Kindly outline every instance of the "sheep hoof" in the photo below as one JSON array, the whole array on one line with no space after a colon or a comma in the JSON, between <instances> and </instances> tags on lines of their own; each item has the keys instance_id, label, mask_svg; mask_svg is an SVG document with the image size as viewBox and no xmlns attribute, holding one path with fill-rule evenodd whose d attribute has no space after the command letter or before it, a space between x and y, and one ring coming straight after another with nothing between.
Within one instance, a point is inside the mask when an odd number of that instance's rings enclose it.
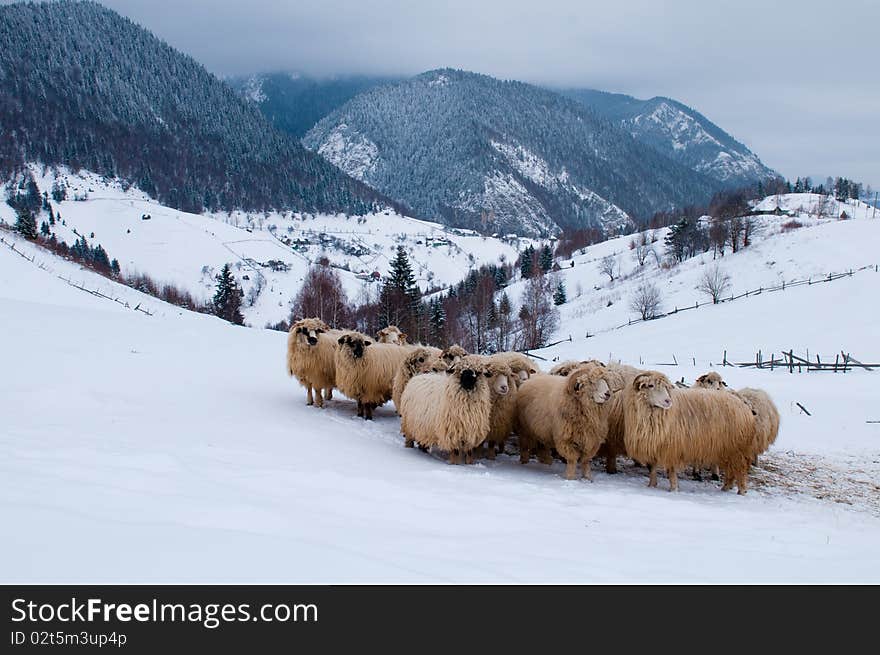
<instances>
[{"instance_id":1,"label":"sheep hoof","mask_svg":"<svg viewBox=\"0 0 880 655\"><path fill-rule=\"evenodd\" d=\"M711 475L710 479L713 481L718 481L720 480L720 476L716 473L713 472Z\"/></svg>"},{"instance_id":2,"label":"sheep hoof","mask_svg":"<svg viewBox=\"0 0 880 655\"><path fill-rule=\"evenodd\" d=\"M695 469L693 472L692 476L693 480L698 481L703 481L703 477L699 471Z\"/></svg>"},{"instance_id":3,"label":"sheep hoof","mask_svg":"<svg viewBox=\"0 0 880 655\"><path fill-rule=\"evenodd\" d=\"M428 452L429 448L420 444L419 443L418 447L420 451L424 452Z\"/></svg>"},{"instance_id":4,"label":"sheep hoof","mask_svg":"<svg viewBox=\"0 0 880 655\"><path fill-rule=\"evenodd\" d=\"M408 448L412 448L414 447L414 443L413 440L409 439L406 439L405 442L405 447Z\"/></svg>"}]
</instances>

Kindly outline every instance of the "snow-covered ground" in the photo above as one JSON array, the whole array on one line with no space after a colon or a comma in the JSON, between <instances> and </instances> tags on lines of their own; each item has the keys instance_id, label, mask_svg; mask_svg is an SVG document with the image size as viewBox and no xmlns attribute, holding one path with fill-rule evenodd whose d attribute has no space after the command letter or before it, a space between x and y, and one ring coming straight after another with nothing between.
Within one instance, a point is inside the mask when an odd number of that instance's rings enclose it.
<instances>
[{"instance_id":1,"label":"snow-covered ground","mask_svg":"<svg viewBox=\"0 0 880 655\"><path fill-rule=\"evenodd\" d=\"M255 285L263 286L253 305L246 303L243 310L247 324L259 327L290 318L290 301L296 296L310 265L324 255L337 267L349 298L357 302L366 293L377 292L377 283L358 278L358 274L387 273L398 245L404 245L414 263L414 271L422 289L460 282L470 268L485 263L497 263L501 257L515 261L518 247L524 247L530 241L512 242L446 230L443 226L387 212L364 216L243 213L193 214L162 206L135 187L125 189L118 183L84 171L74 174L63 168L56 171L31 164L30 169L41 192L51 192L56 179L67 184L68 199L60 202L49 200L62 219L53 229L57 238L71 244L83 235L93 245L101 244L112 258L118 259L124 274L146 273L161 283L171 283L190 292L198 300L208 301L215 291L215 276L225 263L230 263L248 298ZM16 214L5 202L0 202L0 220L13 225ZM288 270L272 267L269 262L282 262ZM38 218L38 224L49 217L44 211Z\"/></svg>"},{"instance_id":2,"label":"snow-covered ground","mask_svg":"<svg viewBox=\"0 0 880 655\"><path fill-rule=\"evenodd\" d=\"M880 425L864 423L878 416L876 372L798 374L724 368L730 384L768 388L783 413L780 440L764 458L747 496L719 492L715 483L683 481L678 495L645 487L645 472L628 467L614 477L595 469L594 482L562 480L560 466L520 465L510 456L472 466L449 466L439 457L404 448L392 407L380 408L373 424L355 418L353 403L339 396L323 410L305 406L304 394L284 371L285 334L232 326L215 318L181 311L49 256L30 262L0 243L0 362L0 513L3 517L0 575L2 582L733 582L880 582L880 488ZM717 361L723 347L748 353L762 344L844 348L877 360L877 274L866 272L848 279L693 311L558 346L541 356L613 356L645 364L696 356L697 366L664 367L671 377L691 379ZM128 302L129 307L71 288L60 275ZM140 301L147 303L152 317L129 308ZM799 413L795 401L810 409L812 417Z\"/></svg>"}]
</instances>

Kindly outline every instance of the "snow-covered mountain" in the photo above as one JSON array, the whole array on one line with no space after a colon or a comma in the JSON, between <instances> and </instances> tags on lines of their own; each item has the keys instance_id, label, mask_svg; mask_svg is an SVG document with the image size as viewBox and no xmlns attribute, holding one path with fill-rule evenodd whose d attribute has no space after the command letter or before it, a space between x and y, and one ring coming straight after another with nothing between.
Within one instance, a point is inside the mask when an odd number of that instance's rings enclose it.
<instances>
[{"instance_id":1,"label":"snow-covered mountain","mask_svg":"<svg viewBox=\"0 0 880 655\"><path fill-rule=\"evenodd\" d=\"M355 418L354 403L338 394L323 410L305 406L304 392L284 372L285 335L271 330L245 329L179 309L61 260L4 230L0 247L0 357L6 370L0 395L0 496L5 520L17 526L0 540L4 582L144 582L400 583L647 582L735 583L880 582L877 425L876 371L807 374L726 367L719 369L732 386L768 389L782 413L779 439L753 470L748 495L723 494L712 481L682 480L679 494L647 488L645 471L628 465L613 477L594 464L593 481L565 481L561 465L521 464L509 454L471 466L448 466L443 457L405 448L393 407L379 408L372 424ZM586 293L563 307L563 327L575 340L537 354L547 357L608 357L662 368L670 377L690 382L722 356L747 356L753 348L808 347L824 356L838 347L876 362L880 316L875 302L880 274L866 270L847 278L708 307L582 339L621 318L605 317L590 302L623 293L635 280L629 262L621 262L625 281L603 287L592 260L606 252L630 253L625 240L614 240L577 255L569 276L580 276ZM721 261L737 286L841 270L875 259L880 223L854 204L850 220L810 219L810 197L783 196L779 200L794 211L803 204L802 227L779 231L790 218L768 218L753 245ZM223 222L179 217L179 234L145 234L137 199L113 200L117 212L101 214L106 224L135 225L130 234L157 249L186 233L195 235ZM671 271L650 270L671 303L699 298L692 284L701 261L691 260ZM97 192L82 207L101 208ZM102 290L106 299L70 285ZM762 208L776 209L773 197Z\"/></svg>"},{"instance_id":2,"label":"snow-covered mountain","mask_svg":"<svg viewBox=\"0 0 880 655\"><path fill-rule=\"evenodd\" d=\"M697 111L677 101L663 97L640 100L631 96L584 89L565 90L565 95L580 102L619 125L636 139L688 167L713 179L726 186L734 187L747 185L778 175L745 146Z\"/></svg>"},{"instance_id":3,"label":"snow-covered mountain","mask_svg":"<svg viewBox=\"0 0 880 655\"><path fill-rule=\"evenodd\" d=\"M258 106L260 110L275 126L299 139L322 118L358 94L380 85L396 82L399 78L352 75L318 78L294 72L272 72L232 78L226 81L243 97Z\"/></svg>"},{"instance_id":4,"label":"snow-covered mountain","mask_svg":"<svg viewBox=\"0 0 880 655\"><path fill-rule=\"evenodd\" d=\"M420 215L453 225L499 232L516 231L534 236L551 234L563 229L598 227L614 233L637 217L646 217L658 210L707 200L719 186L712 179L633 139L631 135L577 102L536 86L456 70L441 69L361 93L319 122L304 138L302 142L349 174L414 209Z\"/></svg>"}]
</instances>

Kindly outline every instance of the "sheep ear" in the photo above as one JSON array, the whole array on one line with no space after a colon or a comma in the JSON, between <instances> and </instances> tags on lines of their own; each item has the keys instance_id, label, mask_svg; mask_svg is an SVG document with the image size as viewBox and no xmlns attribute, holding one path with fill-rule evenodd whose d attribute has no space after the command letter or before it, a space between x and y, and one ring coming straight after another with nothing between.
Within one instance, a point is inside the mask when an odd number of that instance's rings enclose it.
<instances>
[{"instance_id":1,"label":"sheep ear","mask_svg":"<svg viewBox=\"0 0 880 655\"><path fill-rule=\"evenodd\" d=\"M721 384L725 387L729 386L728 385L725 381L722 381Z\"/></svg>"},{"instance_id":2,"label":"sheep ear","mask_svg":"<svg viewBox=\"0 0 880 655\"><path fill-rule=\"evenodd\" d=\"M371 345L372 342L368 340L365 340L363 345L366 347L367 346Z\"/></svg>"},{"instance_id":3,"label":"sheep ear","mask_svg":"<svg viewBox=\"0 0 880 655\"><path fill-rule=\"evenodd\" d=\"M400 333L400 339L405 340L409 337L408 336L406 333Z\"/></svg>"},{"instance_id":4,"label":"sheep ear","mask_svg":"<svg viewBox=\"0 0 880 655\"><path fill-rule=\"evenodd\" d=\"M634 378L632 385L632 388L636 391L640 390L644 382L645 376L643 375L639 375Z\"/></svg>"}]
</instances>

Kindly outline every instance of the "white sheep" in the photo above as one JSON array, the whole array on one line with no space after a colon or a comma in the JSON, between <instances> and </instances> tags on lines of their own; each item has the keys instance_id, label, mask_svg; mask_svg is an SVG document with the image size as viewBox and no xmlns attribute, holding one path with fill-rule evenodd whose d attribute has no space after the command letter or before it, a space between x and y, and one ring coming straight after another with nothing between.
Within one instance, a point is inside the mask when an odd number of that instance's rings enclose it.
<instances>
[{"instance_id":1,"label":"white sheep","mask_svg":"<svg viewBox=\"0 0 880 655\"><path fill-rule=\"evenodd\" d=\"M489 432L492 404L489 380L486 376L488 369L484 358L472 355L463 357L454 363L447 374L429 373L413 377L406 386L401 397L401 430L409 447L416 442L423 450L435 446L448 453L450 464L460 462L463 455L467 463L473 462L473 450L482 444Z\"/></svg>"},{"instance_id":2,"label":"white sheep","mask_svg":"<svg viewBox=\"0 0 880 655\"><path fill-rule=\"evenodd\" d=\"M410 349L390 344L375 344L368 338L354 332L345 332L337 340L338 344L335 357L337 387L343 394L357 401L358 409L357 415L371 421L374 409L392 398L393 378L403 361L409 353Z\"/></svg>"},{"instance_id":3,"label":"white sheep","mask_svg":"<svg viewBox=\"0 0 880 655\"><path fill-rule=\"evenodd\" d=\"M448 365L439 355L437 349L426 347L416 347L411 350L399 367L394 376L392 384L392 400L398 413L400 405L401 396L406 385L416 375L432 372L438 373L448 371Z\"/></svg>"}]
</instances>

